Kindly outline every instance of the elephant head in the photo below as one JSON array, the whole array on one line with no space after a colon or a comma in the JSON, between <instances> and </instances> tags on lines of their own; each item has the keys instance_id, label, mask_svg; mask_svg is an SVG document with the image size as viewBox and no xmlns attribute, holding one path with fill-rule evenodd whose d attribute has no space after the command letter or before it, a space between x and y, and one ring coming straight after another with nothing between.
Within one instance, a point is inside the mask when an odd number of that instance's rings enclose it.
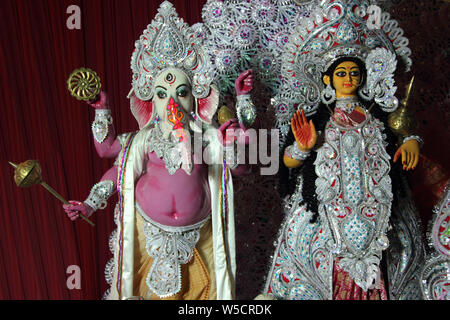
<instances>
[{"instance_id":1,"label":"elephant head","mask_svg":"<svg viewBox=\"0 0 450 320\"><path fill-rule=\"evenodd\" d=\"M217 110L219 102L219 94L217 88L212 84L209 93L205 98L197 98L193 95L192 90L191 80L182 70L175 68L166 68L155 78L154 85L154 94L152 100L148 101L140 100L133 92L130 96L130 103L131 111L138 123L140 130L150 124L156 119L161 122L161 127L165 132L180 128L186 128L190 122L198 119L207 124L211 124L213 117Z\"/></svg>"}]
</instances>

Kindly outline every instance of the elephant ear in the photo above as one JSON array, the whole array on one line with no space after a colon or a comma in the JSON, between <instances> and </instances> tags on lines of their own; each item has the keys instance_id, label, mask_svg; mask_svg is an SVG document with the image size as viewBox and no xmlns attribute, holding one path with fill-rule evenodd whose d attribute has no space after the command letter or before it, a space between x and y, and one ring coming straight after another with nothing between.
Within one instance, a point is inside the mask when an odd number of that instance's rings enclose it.
<instances>
[{"instance_id":1,"label":"elephant ear","mask_svg":"<svg viewBox=\"0 0 450 320\"><path fill-rule=\"evenodd\" d=\"M218 90L215 86L211 85L210 93L207 97L203 98L197 99L196 108L196 115L204 122L211 125L212 119L216 112L219 104L219 94Z\"/></svg>"},{"instance_id":2,"label":"elephant ear","mask_svg":"<svg viewBox=\"0 0 450 320\"><path fill-rule=\"evenodd\" d=\"M136 97L134 93L130 96L130 108L133 115L136 119L138 123L140 129L144 128L148 123L153 121L155 117L155 111L153 105L151 101L143 101Z\"/></svg>"}]
</instances>

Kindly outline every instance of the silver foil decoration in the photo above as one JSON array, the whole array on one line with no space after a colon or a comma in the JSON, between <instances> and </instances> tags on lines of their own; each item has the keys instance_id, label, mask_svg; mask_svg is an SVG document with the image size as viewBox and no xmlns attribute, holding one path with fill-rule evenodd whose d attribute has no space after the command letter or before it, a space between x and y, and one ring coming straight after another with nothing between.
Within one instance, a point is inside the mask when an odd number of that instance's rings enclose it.
<instances>
[{"instance_id":1,"label":"silver foil decoration","mask_svg":"<svg viewBox=\"0 0 450 320\"><path fill-rule=\"evenodd\" d=\"M332 299L332 278L334 261L340 257L340 265L364 291L379 286L380 272L379 265L383 251L390 247L387 235L392 200L391 181L388 174L390 170L390 158L385 149L385 142L383 136L383 124L366 113L367 119L357 127L345 128L336 125L333 121L329 121L324 132L325 142L317 151L317 158L315 162L315 169L318 176L316 183L316 194L319 201L319 217L316 222L311 222L312 213L307 211L305 206L298 206L301 199L302 180L300 175L296 191L289 200L286 207L287 217L282 226L271 268L267 280L265 291L280 299Z\"/></svg>"},{"instance_id":2,"label":"silver foil decoration","mask_svg":"<svg viewBox=\"0 0 450 320\"><path fill-rule=\"evenodd\" d=\"M132 84L135 95L140 99L146 101L152 99L154 92L154 81L157 76L167 68L177 68L184 72L192 82L192 94L197 98L203 98L209 95L213 70L209 57L203 50L201 43L204 40L196 34L193 29L186 24L178 15L173 6L170 2L164 1L158 9L158 13L135 44L135 50L133 53L131 61L131 67L133 74L132 79Z\"/></svg>"},{"instance_id":3,"label":"silver foil decoration","mask_svg":"<svg viewBox=\"0 0 450 320\"><path fill-rule=\"evenodd\" d=\"M96 211L99 209L104 209L107 205L107 201L112 194L114 190L113 189L114 185L112 181L108 180L104 180L106 181L101 181L93 186L90 193L88 198L83 202L88 205Z\"/></svg>"},{"instance_id":4,"label":"silver foil decoration","mask_svg":"<svg viewBox=\"0 0 450 320\"><path fill-rule=\"evenodd\" d=\"M445 188L443 197L433 210L433 216L428 233L428 244L430 249L427 258L420 275L420 282L423 295L426 300L450 300L450 184Z\"/></svg>"},{"instance_id":5,"label":"silver foil decoration","mask_svg":"<svg viewBox=\"0 0 450 320\"><path fill-rule=\"evenodd\" d=\"M242 123L247 126L251 126L254 122L256 118L257 114L256 113L256 108L252 101L250 94L243 94L245 95L241 95L237 96L237 103L236 107L237 113L237 117L240 123Z\"/></svg>"},{"instance_id":6,"label":"silver foil decoration","mask_svg":"<svg viewBox=\"0 0 450 320\"><path fill-rule=\"evenodd\" d=\"M160 298L166 298L174 295L181 290L181 265L186 264L192 259L195 246L200 238L200 230L210 217L192 226L176 227L170 227L161 225L153 221L137 206L139 212L146 222L144 226L144 233L146 237L146 248L148 255L154 259L146 279L146 283L149 289Z\"/></svg>"},{"instance_id":7,"label":"silver foil decoration","mask_svg":"<svg viewBox=\"0 0 450 320\"><path fill-rule=\"evenodd\" d=\"M284 50L281 69L282 83L273 100L275 111L277 115L277 124L283 135L288 129L292 115L280 114L277 109L281 101L290 104L288 108L294 112L302 108L307 116L314 114L319 106L320 102L320 96L325 87L322 80L322 75L339 57L356 57L365 62L369 78L361 96L368 99L373 99L387 112L392 112L398 107L398 101L394 96L396 88L393 79L393 72L396 67L396 55L405 62L408 68L412 64L409 56L412 52L407 48L408 42L396 21L391 19L389 14L381 12L380 29L375 29L367 23L369 18L368 9L374 1L339 0L334 1L324 0L313 8L308 16L301 19L290 35Z\"/></svg>"},{"instance_id":8,"label":"silver foil decoration","mask_svg":"<svg viewBox=\"0 0 450 320\"><path fill-rule=\"evenodd\" d=\"M183 159L187 159L190 158L188 171L193 169L192 160L192 154L188 151L180 140L173 134L170 135L169 139L164 139L160 126L157 124L152 130L151 134L147 141L147 148L148 152L155 152L158 157L164 161L166 168L171 176L181 167L183 163Z\"/></svg>"},{"instance_id":9,"label":"silver foil decoration","mask_svg":"<svg viewBox=\"0 0 450 320\"><path fill-rule=\"evenodd\" d=\"M113 124L113 119L111 115L111 110L107 109L96 109L95 112L95 117L94 121L91 126L93 135L95 140L99 143L101 143L105 140L108 135L109 131L109 126Z\"/></svg>"}]
</instances>

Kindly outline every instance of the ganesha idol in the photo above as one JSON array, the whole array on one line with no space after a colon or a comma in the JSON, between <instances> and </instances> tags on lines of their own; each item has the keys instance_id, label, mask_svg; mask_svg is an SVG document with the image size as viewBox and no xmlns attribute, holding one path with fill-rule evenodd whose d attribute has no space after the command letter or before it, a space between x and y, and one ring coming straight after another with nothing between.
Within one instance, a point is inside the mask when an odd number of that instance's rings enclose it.
<instances>
[{"instance_id":1,"label":"ganesha idol","mask_svg":"<svg viewBox=\"0 0 450 320\"><path fill-rule=\"evenodd\" d=\"M106 266L105 274L111 288L105 293L105 299L184 299L188 300L233 299L236 267L235 260L232 172L239 175L249 170L245 165L229 164L224 160L227 147L247 142L237 136L231 139L222 135L245 130L244 124L235 119L227 120L218 130L214 118L219 102L219 91L212 83L212 66L191 28L179 18L171 3L163 2L156 16L136 43L131 62L133 75L132 88L129 95L131 111L140 126L137 132L115 135L106 94L102 92L98 100L90 103L95 109L93 128L95 148L101 157L116 158L114 165L93 188L85 202L72 201L63 207L73 221L81 215L89 216L106 206L106 202L117 190L118 198L114 217L117 227L110 237L110 247L114 256ZM238 104L247 102L253 83L252 70L242 73L236 81ZM195 144L192 138L196 134L202 137L201 152L194 152ZM201 155L209 160L201 160Z\"/></svg>"}]
</instances>

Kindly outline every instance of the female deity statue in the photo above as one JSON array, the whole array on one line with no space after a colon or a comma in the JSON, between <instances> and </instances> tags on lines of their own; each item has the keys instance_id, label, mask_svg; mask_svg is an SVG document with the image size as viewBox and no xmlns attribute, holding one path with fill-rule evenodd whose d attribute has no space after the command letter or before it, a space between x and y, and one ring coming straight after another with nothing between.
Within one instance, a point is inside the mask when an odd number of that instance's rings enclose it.
<instances>
[{"instance_id":1,"label":"female deity statue","mask_svg":"<svg viewBox=\"0 0 450 320\"><path fill-rule=\"evenodd\" d=\"M236 143L247 143L238 138L228 138L229 130L246 129L235 118L227 121L217 130L213 119L219 103L219 93L213 82L211 64L194 32L177 14L171 3L163 2L156 16L136 43L131 62L133 74L132 89L129 95L131 111L140 125L137 132L115 135L106 95L102 92L100 99L91 103L97 113L92 126L96 150L101 157L116 158L114 165L92 189L89 196L84 202L73 201L63 207L73 221L81 214L89 216L96 210L104 208L108 199L117 191L119 200L115 210L117 229L111 234L110 247L114 257L107 265L105 273L111 287L104 297L110 299L230 299L234 298L235 261L232 173L242 173L246 171L245 165L230 164L224 160L223 153ZM236 95L248 95L253 85L252 71L246 71L236 81Z\"/></svg>"},{"instance_id":2,"label":"female deity statue","mask_svg":"<svg viewBox=\"0 0 450 320\"><path fill-rule=\"evenodd\" d=\"M394 96L395 90L393 76L397 63L395 52L401 55L405 48L396 46L401 42L386 35L386 29L372 30L367 22L371 18L363 14L365 1L327 1L321 6L291 34L289 47L283 58L283 73L287 87L277 99L287 98L285 92L292 92L290 98L298 108L291 121L283 158L285 166L295 175L295 189L289 191L285 220L282 226L264 292L280 299L387 299L386 270L382 264L383 252L390 247L390 218L397 200L397 189L401 184L398 175L402 169L406 171L414 169L418 165L420 138L410 132L396 146L397 138L388 125L387 113L395 111L399 103ZM401 167L394 165L401 159ZM311 115L309 121L304 113Z\"/></svg>"}]
</instances>

